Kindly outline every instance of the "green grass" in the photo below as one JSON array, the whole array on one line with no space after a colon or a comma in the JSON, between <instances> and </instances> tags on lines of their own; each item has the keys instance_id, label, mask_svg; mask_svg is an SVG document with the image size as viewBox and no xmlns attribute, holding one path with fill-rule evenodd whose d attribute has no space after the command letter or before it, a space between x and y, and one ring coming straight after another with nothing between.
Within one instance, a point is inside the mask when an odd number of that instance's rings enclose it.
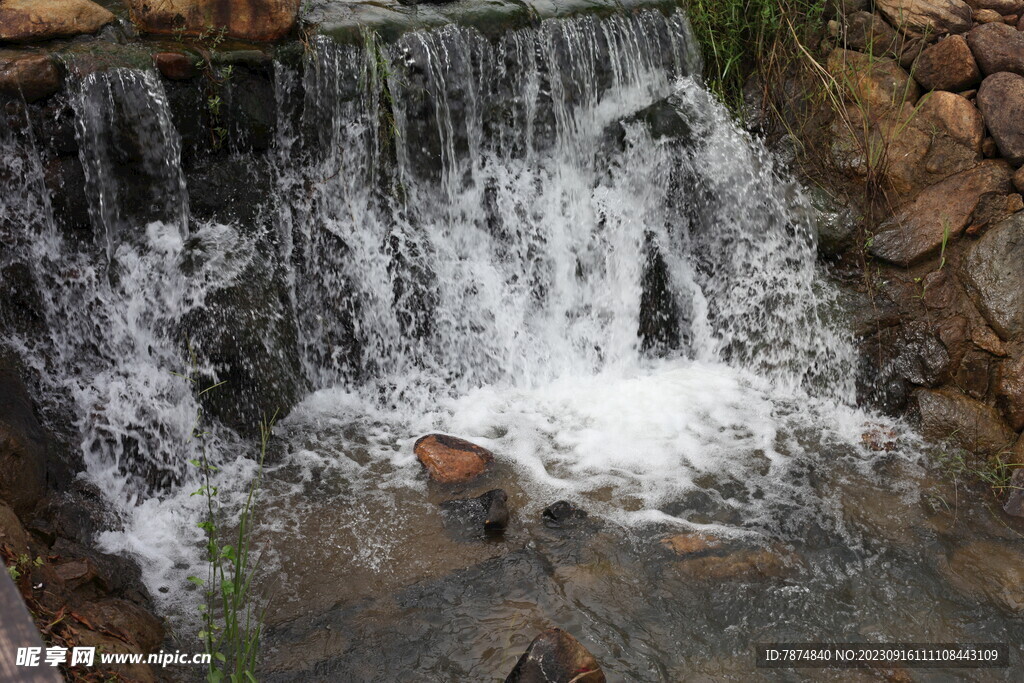
<instances>
[{"instance_id":1,"label":"green grass","mask_svg":"<svg viewBox=\"0 0 1024 683\"><path fill-rule=\"evenodd\" d=\"M780 74L787 70L794 60L802 58L803 52L801 46L806 39L823 30L825 23L823 16L827 0L688 0L687 10L704 57L706 81L713 91L735 112L742 112L744 84L751 75L757 73L769 80L773 74Z\"/></svg>"}]
</instances>

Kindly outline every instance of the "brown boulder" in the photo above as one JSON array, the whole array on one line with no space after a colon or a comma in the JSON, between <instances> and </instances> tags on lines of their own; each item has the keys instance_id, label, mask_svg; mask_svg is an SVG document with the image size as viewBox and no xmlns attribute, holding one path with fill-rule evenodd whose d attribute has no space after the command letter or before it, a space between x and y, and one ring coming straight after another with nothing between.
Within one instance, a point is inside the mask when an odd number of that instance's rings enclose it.
<instances>
[{"instance_id":1,"label":"brown boulder","mask_svg":"<svg viewBox=\"0 0 1024 683\"><path fill-rule=\"evenodd\" d=\"M956 91L965 90L979 83L981 79L981 73L965 38L959 35L953 35L939 41L923 51L917 61L913 71L914 78L926 89Z\"/></svg>"},{"instance_id":2,"label":"brown boulder","mask_svg":"<svg viewBox=\"0 0 1024 683\"><path fill-rule=\"evenodd\" d=\"M31 103L49 96L56 92L61 86L61 74L54 61L49 55L33 54L9 60L0 59L0 92L11 94L21 93L26 102Z\"/></svg>"},{"instance_id":3,"label":"brown boulder","mask_svg":"<svg viewBox=\"0 0 1024 683\"><path fill-rule=\"evenodd\" d=\"M13 510L4 502L0 500L0 546L7 545L15 556L27 555L29 551L29 538L27 533Z\"/></svg>"},{"instance_id":4,"label":"brown boulder","mask_svg":"<svg viewBox=\"0 0 1024 683\"><path fill-rule=\"evenodd\" d=\"M1004 362L1000 368L996 389L997 403L1011 428L1017 431L1024 429L1024 356L1016 359Z\"/></svg>"},{"instance_id":5,"label":"brown boulder","mask_svg":"<svg viewBox=\"0 0 1024 683\"><path fill-rule=\"evenodd\" d=\"M19 515L31 511L45 494L45 462L47 450L44 432L36 417L31 400L23 383L14 370L0 365L0 495Z\"/></svg>"},{"instance_id":6,"label":"brown boulder","mask_svg":"<svg viewBox=\"0 0 1024 683\"><path fill-rule=\"evenodd\" d=\"M1024 75L1024 34L1000 22L983 24L967 33L966 39L982 73L986 75L1002 72L1010 72Z\"/></svg>"},{"instance_id":7,"label":"brown boulder","mask_svg":"<svg viewBox=\"0 0 1024 683\"><path fill-rule=\"evenodd\" d=\"M488 450L462 439L442 434L431 434L419 438L414 445L414 453L434 480L446 483L466 482L475 478L485 472L488 466L493 460L493 454Z\"/></svg>"},{"instance_id":8,"label":"brown boulder","mask_svg":"<svg viewBox=\"0 0 1024 683\"><path fill-rule=\"evenodd\" d=\"M987 457L1001 452L1011 444L1016 435L1005 423L996 409L962 394L951 388L936 389L920 389L915 394L921 425L922 436L937 441L949 441L970 452Z\"/></svg>"},{"instance_id":9,"label":"brown boulder","mask_svg":"<svg viewBox=\"0 0 1024 683\"><path fill-rule=\"evenodd\" d=\"M162 621L148 611L136 604L119 598L105 598L97 601L85 603L75 610L75 615L86 622L92 628L107 632L112 632L135 643L139 652L149 653L158 649L165 636L165 631Z\"/></svg>"},{"instance_id":10,"label":"brown boulder","mask_svg":"<svg viewBox=\"0 0 1024 683\"><path fill-rule=\"evenodd\" d=\"M570 634L558 628L550 628L539 635L533 640L512 671L506 679L504 683L604 683L606 679L599 664L590 652Z\"/></svg>"},{"instance_id":11,"label":"brown boulder","mask_svg":"<svg viewBox=\"0 0 1024 683\"><path fill-rule=\"evenodd\" d=\"M1011 73L996 73L984 79L977 97L978 105L985 118L989 131L996 142L1003 156L1016 167L1024 164L1024 77Z\"/></svg>"},{"instance_id":12,"label":"brown boulder","mask_svg":"<svg viewBox=\"0 0 1024 683\"><path fill-rule=\"evenodd\" d=\"M987 9L996 11L998 14L1003 15L1016 14L1024 5L1024 0L965 0L974 10L983 10Z\"/></svg>"},{"instance_id":13,"label":"brown boulder","mask_svg":"<svg viewBox=\"0 0 1024 683\"><path fill-rule=\"evenodd\" d=\"M168 79L177 81L188 80L196 76L198 71L193 61L185 54L173 52L162 52L154 55L154 63L161 74Z\"/></svg>"},{"instance_id":14,"label":"brown boulder","mask_svg":"<svg viewBox=\"0 0 1024 683\"><path fill-rule=\"evenodd\" d=\"M983 161L973 168L953 175L940 182L925 189L912 201L901 208L894 217L882 224L869 247L870 253L881 259L902 265L911 265L939 251L944 243L955 239L964 230L982 195L991 192L1009 193L1011 170L1002 161Z\"/></svg>"},{"instance_id":15,"label":"brown boulder","mask_svg":"<svg viewBox=\"0 0 1024 683\"><path fill-rule=\"evenodd\" d=\"M93 33L116 18L111 12L90 0L62 0L58 2L51 0L4 0L0 5L0 42L30 42Z\"/></svg>"},{"instance_id":16,"label":"brown boulder","mask_svg":"<svg viewBox=\"0 0 1024 683\"><path fill-rule=\"evenodd\" d=\"M988 9L974 11L973 16L974 21L980 24L995 23L1003 24L1003 17L996 11Z\"/></svg>"},{"instance_id":17,"label":"brown boulder","mask_svg":"<svg viewBox=\"0 0 1024 683\"><path fill-rule=\"evenodd\" d=\"M859 52L837 48L831 52L827 61L827 68L832 77L842 86L846 98L861 108L878 112L916 103L920 95L920 90L917 84L897 62L887 58L878 58Z\"/></svg>"},{"instance_id":18,"label":"brown boulder","mask_svg":"<svg viewBox=\"0 0 1024 683\"><path fill-rule=\"evenodd\" d=\"M973 245L963 261L961 268L965 285L975 304L986 320L1002 339L1011 340L1024 333L1024 270L1021 266L1024 261L1024 214L1018 213L992 227Z\"/></svg>"},{"instance_id":19,"label":"brown boulder","mask_svg":"<svg viewBox=\"0 0 1024 683\"><path fill-rule=\"evenodd\" d=\"M972 28L972 8L960 0L876 0L876 7L889 21L894 26L911 35L925 35L933 37L949 33L964 33Z\"/></svg>"},{"instance_id":20,"label":"brown boulder","mask_svg":"<svg viewBox=\"0 0 1024 683\"><path fill-rule=\"evenodd\" d=\"M300 0L166 0L156 4L150 0L127 0L132 20L142 32L158 34L173 34L181 32L187 35L196 35L210 32L210 26L214 32L223 31L224 35L245 40L260 41L272 41L282 38L292 31L296 22Z\"/></svg>"}]
</instances>

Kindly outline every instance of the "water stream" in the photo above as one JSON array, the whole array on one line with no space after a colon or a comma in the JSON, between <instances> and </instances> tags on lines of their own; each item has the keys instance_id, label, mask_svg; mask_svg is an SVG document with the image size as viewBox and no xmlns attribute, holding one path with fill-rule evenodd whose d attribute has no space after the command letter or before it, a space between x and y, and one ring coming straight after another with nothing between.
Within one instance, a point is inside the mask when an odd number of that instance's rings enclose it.
<instances>
[{"instance_id":1,"label":"water stream","mask_svg":"<svg viewBox=\"0 0 1024 683\"><path fill-rule=\"evenodd\" d=\"M903 426L854 406L855 351L830 283L815 259L815 211L772 153L736 125L696 78L699 64L685 16L650 12L547 21L492 41L458 26L409 33L393 44L312 42L301 67L276 65L277 136L271 152L273 186L254 226L191 219L180 145L161 84L153 74L126 69L94 74L80 82L73 102L96 239L73 241L54 227L35 151L15 129L0 129L1 228L22 225L5 259L27 261L44 299L48 336L11 341L76 415L87 479L103 490L112 510L111 529L98 539L105 550L136 556L159 605L186 626L195 596L185 578L200 564L192 430L201 402L186 375L217 381L235 377L218 347L228 335L249 352L247 369L286 368L274 381L304 397L279 424L261 505L265 587L271 594L266 670L279 680L489 680L502 677L538 629L557 624L579 636L616 680L750 679L753 643L770 640L1021 641L1024 628L989 599L951 592L945 556L965 533L945 487L925 467L924 446ZM415 438L433 430L458 435L494 450L499 462L484 480L453 491L429 484L411 451ZM730 579L679 561L658 540L693 529L713 532L747 550L767 548L769 569ZM515 517L502 542L464 535L440 514L438 503L500 486L509 491ZM254 472L252 440L215 421L206 448L220 465L226 505ZM590 514L578 528L553 530L540 522L544 506L568 498ZM227 324L214 310L244 292L259 315ZM893 434L891 448L870 450L862 437L873 430ZM1007 531L987 526L976 533L1003 541ZM1007 672L970 673L981 681Z\"/></svg>"}]
</instances>

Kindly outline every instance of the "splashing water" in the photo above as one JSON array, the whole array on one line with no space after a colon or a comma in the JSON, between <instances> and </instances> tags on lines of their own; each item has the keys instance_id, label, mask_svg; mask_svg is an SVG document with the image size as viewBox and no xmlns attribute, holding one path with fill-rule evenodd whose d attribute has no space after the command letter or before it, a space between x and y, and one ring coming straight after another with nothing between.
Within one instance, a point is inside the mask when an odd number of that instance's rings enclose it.
<instances>
[{"instance_id":1,"label":"splashing water","mask_svg":"<svg viewBox=\"0 0 1024 683\"><path fill-rule=\"evenodd\" d=\"M665 521L779 533L818 513L798 472L805 431L827 431L836 443L855 443L863 420L853 409L852 342L829 316L834 294L817 272L808 203L760 143L741 131L692 75L699 67L685 16L648 11L626 16L548 20L490 42L474 30L452 26L410 33L389 46L370 38L359 48L316 39L301 69L276 66L277 118L271 224L252 234L240 226L191 223L179 142L160 83L152 74L122 70L86 77L74 104L93 220L106 252L68 241L45 219L27 250L44 300L50 339L22 345L38 371L74 403L89 477L108 495L124 526L103 535L105 548L141 556L149 585L171 605L196 554L187 460L196 446L189 438L199 404L182 373L190 363L182 324L223 287L242 284L270 233L296 334L291 346L273 351L294 357L310 393L282 424L286 452L267 507L286 518L295 493L320 475L288 479L289 468L341 471L366 496L423 487L410 444L426 430L448 430L492 448L535 490L537 503L554 495L585 498L604 514L628 524ZM210 446L238 483L252 470L240 438L221 426ZM26 214L47 215L38 169L29 171L13 205ZM392 529L376 549L364 535L352 560L377 566L401 536ZM32 149L0 154L7 164L32 164ZM695 490L717 499L713 514L692 505Z\"/></svg>"}]
</instances>

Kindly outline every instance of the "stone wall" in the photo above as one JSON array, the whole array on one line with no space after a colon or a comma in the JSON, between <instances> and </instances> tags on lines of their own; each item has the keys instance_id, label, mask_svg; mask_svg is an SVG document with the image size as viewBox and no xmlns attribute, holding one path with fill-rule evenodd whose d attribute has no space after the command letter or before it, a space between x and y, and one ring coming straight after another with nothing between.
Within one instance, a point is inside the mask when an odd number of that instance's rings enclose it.
<instances>
[{"instance_id":1,"label":"stone wall","mask_svg":"<svg viewBox=\"0 0 1024 683\"><path fill-rule=\"evenodd\" d=\"M861 189L872 188L881 210L866 219L860 239L826 241L826 256L849 266L857 327L864 349L863 397L894 413L912 410L928 437L951 440L981 456L1024 464L1024 443L1017 437L1024 424L1024 205L1024 28L1024 2L1017 0L852 0L843 2L821 48L839 105L828 129L827 157Z\"/></svg>"}]
</instances>

